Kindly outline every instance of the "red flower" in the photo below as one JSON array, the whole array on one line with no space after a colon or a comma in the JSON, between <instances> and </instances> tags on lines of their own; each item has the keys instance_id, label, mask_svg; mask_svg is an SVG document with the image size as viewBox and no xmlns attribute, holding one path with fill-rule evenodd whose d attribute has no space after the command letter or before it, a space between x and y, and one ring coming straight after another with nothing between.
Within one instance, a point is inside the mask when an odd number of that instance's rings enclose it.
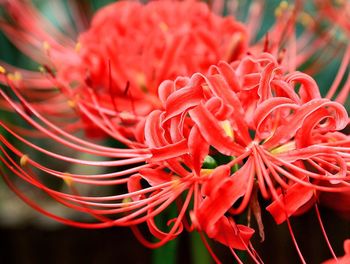
<instances>
[{"instance_id":1,"label":"red flower","mask_svg":"<svg viewBox=\"0 0 350 264\"><path fill-rule=\"evenodd\" d=\"M72 158L45 150L13 132L5 123L1 122L1 126L25 145L56 159L88 166L119 166L132 165L136 167L111 173L84 175L53 170L39 163L10 144L4 136L0 138L4 145L1 150L4 155L0 159L12 173L49 194L53 198L69 208L91 215L102 223L87 224L71 221L51 214L35 204L12 184L6 173L2 173L11 188L35 208L49 216L70 225L95 228L116 225L135 225L146 222L151 233L161 240L154 244L146 241L134 226L134 231L141 241L149 247L159 246L176 237L185 227L191 230L195 228L204 232L210 237L234 249L246 249L255 258L249 241L255 231L251 227L235 223L235 216L248 210L253 212L259 227L260 234L263 239L263 226L257 192L272 203L267 208L278 224L287 221L290 216L304 212L314 205L318 191L340 192L349 190L349 173L347 164L349 160L349 148L342 145L350 139L338 132L348 124L348 116L342 105L321 98L315 81L307 75L299 72L286 73L271 54L264 53L259 56L247 56L230 64L224 62L211 66L207 74L196 73L189 78L183 77L163 82L159 89L159 98L165 110L156 110L149 114L144 125L144 149L119 149L107 148L81 140L67 133L41 116L20 94L13 85L12 89L21 103L15 103L1 90L2 97L23 117L34 127L58 142L78 151L118 159L110 161L92 161ZM111 185L127 185L128 191L122 190L120 194L97 197L82 194L75 186L82 184L93 185L96 190ZM70 187L72 193L67 193L47 187L27 167L32 167L64 180ZM179 215L169 221L170 229L167 233L158 229L153 218L160 214L175 200L179 206ZM214 159L218 165L213 169L206 169L208 159ZM20 167L11 156L11 152L20 157ZM186 215L190 217L192 224L187 226ZM189 204L193 198L193 207Z\"/></svg>"},{"instance_id":2,"label":"red flower","mask_svg":"<svg viewBox=\"0 0 350 264\"><path fill-rule=\"evenodd\" d=\"M271 202L267 208L278 224L289 220L291 216L302 213L315 204L320 192L349 192L350 139L340 131L349 123L348 115L341 104L322 98L315 82L308 74L293 71L328 42L323 41L312 50L298 49L294 33L295 11L281 4L278 10L278 21L264 44L260 43L250 48L251 53L261 55L243 55L249 38L244 28L232 19L214 16L204 4L191 1L181 2L154 2L144 5L133 2L119 2L102 9L94 18L90 29L81 35L76 52L73 43L66 44L67 39L57 34L58 39L49 36L29 11L23 10L16 0L9 5L9 9L18 19L19 32L3 24L4 31L15 41L29 42L33 48L43 45L44 56L39 56L49 81L33 73L21 72L27 75L24 82L18 82L16 75L1 75L2 81L7 84L18 99L14 100L1 89L2 104L7 109L13 109L35 129L28 131L10 125L2 119L0 125L8 135L0 135L0 159L7 169L1 169L1 174L12 189L31 206L56 220L79 227L94 228L113 226L132 226L139 239L150 247L157 247L176 237L185 228L190 230L197 229L230 248L247 250L254 259L258 258L249 242L255 230L246 225L236 224L236 216L246 212L252 212L258 224L260 236L264 237L259 196ZM18 189L11 180L8 172L45 192L50 197L67 207L93 217L98 223L80 223L47 212ZM95 142L90 142L70 133L86 126L88 131L98 128L115 139L128 145L130 149L104 147ZM42 141L34 143L26 138L34 135L50 139L80 154L91 154L104 160L95 160L46 149ZM179 215L168 221L168 233L159 229L154 218L162 213L171 203L176 203ZM49 163L58 160L88 168L88 173L65 172L63 168L55 169ZM350 51L347 47L340 71L327 98L332 98L346 72ZM145 240L135 226L146 222L150 232L160 241L154 244ZM68 191L50 187L41 178L41 174L63 180ZM43 91L35 93L27 87L46 88L54 82L65 95L50 91L48 102ZM12 144L8 137L15 139L19 144L45 155L46 159L39 162L19 146ZM347 82L337 101L342 102L347 95ZM113 167L113 172L95 171L96 167ZM39 49L34 53L25 45L18 45L35 58ZM79 115L65 107L66 99ZM87 192L83 185L93 186L94 193ZM310 40L312 30L307 30L304 40ZM75 127L64 125L72 117ZM230 64L219 59L235 60ZM255 28L257 23L250 23L249 28ZM175 77L193 74L192 77Z\"/></svg>"},{"instance_id":3,"label":"red flower","mask_svg":"<svg viewBox=\"0 0 350 264\"><path fill-rule=\"evenodd\" d=\"M334 259L323 262L323 264L346 264L350 262L350 241L349 239L344 241L344 247L345 255L343 257L336 259Z\"/></svg>"},{"instance_id":4,"label":"red flower","mask_svg":"<svg viewBox=\"0 0 350 264\"><path fill-rule=\"evenodd\" d=\"M206 72L209 66L221 60L231 61L237 59L247 50L247 34L244 26L231 17L223 18L212 13L206 4L194 1L156 1L144 5L138 2L120 1L106 6L95 14L88 30L78 36L76 47L72 46L73 41L42 27L38 15L30 5L15 1L10 1L7 6L7 10L17 21L17 29L4 24L3 29L19 47L49 70L54 83L66 94L83 117L88 131L99 134L101 130L108 134L114 134L117 140L131 144L128 139L135 139L135 126L151 111L160 107L157 91L159 85L162 81L182 75L190 75L196 72Z\"/></svg>"},{"instance_id":5,"label":"red flower","mask_svg":"<svg viewBox=\"0 0 350 264\"><path fill-rule=\"evenodd\" d=\"M191 215L195 227L206 232L211 237L230 247L248 250L249 239L253 233L252 229L234 224L233 216L241 213L246 209L253 210L262 231L259 207L254 194L258 188L263 197L273 201L267 209L280 224L291 216L306 210L315 203L317 191L343 191L349 188L340 186L340 182L348 186L349 172L346 162L349 161L349 148L338 149L342 144L336 131L343 129L348 124L348 117L343 105L321 98L315 81L307 75L300 72L285 73L271 55L266 53L256 57L248 56L230 65L224 62L211 67L208 74L195 74L190 78L179 78L174 81L166 81L160 86L159 95L165 110L152 112L145 123L145 140L153 155L149 163L168 168L184 182L192 181L195 189L195 205ZM219 160L228 158L227 164L220 165L213 171L204 170L205 160L208 155ZM295 86L298 83L300 87L297 93ZM222 235L228 233L231 240ZM335 140L334 144L328 143Z\"/></svg>"}]
</instances>

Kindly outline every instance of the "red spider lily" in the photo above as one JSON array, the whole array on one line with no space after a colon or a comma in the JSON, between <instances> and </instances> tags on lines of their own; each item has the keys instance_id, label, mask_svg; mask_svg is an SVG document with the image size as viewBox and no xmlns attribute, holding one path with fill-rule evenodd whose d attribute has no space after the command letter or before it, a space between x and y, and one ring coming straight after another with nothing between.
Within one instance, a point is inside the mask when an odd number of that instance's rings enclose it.
<instances>
[{"instance_id":1,"label":"red spider lily","mask_svg":"<svg viewBox=\"0 0 350 264\"><path fill-rule=\"evenodd\" d=\"M342 105L321 98L316 84L312 78L300 72L292 72L287 75L270 54L265 53L258 57L249 56L230 65L224 62L211 67L207 75L196 74L189 78L179 78L174 81L165 82L160 86L159 97L163 103L165 111L155 111L148 116L145 126L145 140L153 155L150 162L169 169L185 183L190 177L194 185L194 206L191 216L194 226L203 231L210 237L230 247L248 250L249 239L253 233L252 229L234 224L234 216L243 213L247 208L255 214L262 234L262 228L259 205L255 193L258 189L262 197L273 201L267 208L278 224L286 221L291 216L307 210L314 204L319 191L340 192L349 190L349 168L349 148L343 146L350 143L348 137L336 131L343 129L348 123L348 116ZM202 169L205 159L208 155L219 158L228 156L232 160L210 172ZM296 83L301 84L298 93L295 87ZM143 177L147 179L147 173Z\"/></svg>"},{"instance_id":2,"label":"red spider lily","mask_svg":"<svg viewBox=\"0 0 350 264\"><path fill-rule=\"evenodd\" d=\"M9 185L24 199L34 207L47 215L65 223L82 227L105 227L115 225L134 225L146 222L152 234L161 240L154 245L146 241L134 226L134 231L142 242L151 247L159 246L176 237L182 230L188 211L192 225L187 228L202 230L210 237L234 249L246 249L257 262L258 260L249 241L254 232L251 227L236 224L234 218L248 210L256 217L260 233L263 239L263 227L257 193L272 203L267 208L278 223L287 222L290 216L302 213L314 205L319 192L341 192L349 190L349 138L338 131L347 125L348 117L344 108L339 104L320 97L317 85L311 77L300 72L293 72L286 74L270 54L264 53L257 57L248 56L231 64L223 62L211 67L207 75L196 73L190 78L180 77L173 81L164 81L160 87L159 96L165 110L156 110L149 115L145 123L145 149L111 149L87 142L67 133L44 118L11 86L20 102L15 104L2 90L1 95L23 118L38 130L60 143L81 152L119 159L114 161L93 161L76 159L52 152L32 143L14 132L2 121L1 126L20 142L52 158L88 166L123 166L134 163L136 167L106 174L83 175L51 169L22 152L10 143L3 135L0 139L3 144L1 160L12 173L46 192L53 198L69 208L91 215L102 223L80 223L64 219L45 211L33 202L14 186L4 171L2 173ZM153 219L174 201L179 205L179 216L168 223L173 223L168 233L159 230ZM81 193L80 187L87 184L102 189L106 186L127 185L128 192L120 188L121 193L96 197ZM47 187L37 174L37 170L62 179L70 186L70 194ZM208 156L229 160L213 169L204 169L205 161ZM12 153L20 158L19 166ZM193 196L193 208L189 203ZM300 84L298 93L295 85ZM186 196L182 202L182 193Z\"/></svg>"},{"instance_id":3,"label":"red spider lily","mask_svg":"<svg viewBox=\"0 0 350 264\"><path fill-rule=\"evenodd\" d=\"M96 126L94 119L101 119L100 130L115 135L116 139L128 144L128 139L135 137L135 126L151 111L161 106L156 95L158 86L163 80L172 79L179 75L189 75L195 72L205 72L210 65L222 60L230 61L236 59L246 51L247 38L244 26L230 17L224 18L213 14L205 4L194 1L164 1L152 2L146 5L136 2L121 1L107 6L96 13L88 30L78 36L75 43L53 30L46 22L47 30L42 29L43 20L29 3L18 1L8 1L7 10L16 21L16 27L3 24L2 29L23 51L44 66L50 80L45 84L48 86L57 85L70 99L71 104L78 105L89 132L98 132L91 127ZM36 85L34 81L23 83L29 85L40 86L41 82ZM34 79L38 74L25 77ZM105 119L111 120L107 124L103 124Z\"/></svg>"},{"instance_id":4,"label":"red spider lily","mask_svg":"<svg viewBox=\"0 0 350 264\"><path fill-rule=\"evenodd\" d=\"M96 15L91 30L81 35L80 53L74 53L72 44L68 53L75 58L64 63L65 52L60 53L54 41L44 45L50 61L45 69L50 79L39 82L45 88L52 80L64 92L79 113L77 126L82 126L79 116L89 120L83 124L93 124L112 137L129 145L131 149L110 148L84 140L70 133L71 127L60 127L70 117L77 117L72 110L63 116L53 110L49 120L43 113L51 108L37 102L22 90L21 84L29 87L39 81L18 83L15 76L2 76L17 100L0 90L8 109L13 109L29 123L35 131L76 152L89 154L111 160L87 160L48 150L42 142L34 143L26 137L33 134L17 129L1 119L0 124L9 136L0 135L2 160L8 170L1 173L12 189L33 207L47 215L67 224L88 228L101 228L115 225L126 226L147 223L150 231L160 241L153 244L144 239L137 228L132 227L140 240L150 247L157 247L176 237L184 228L201 230L210 237L234 249L246 249L256 262L260 261L249 241L255 230L248 226L237 224L236 216L247 212L255 215L261 237L264 236L258 196L271 202L267 209L278 223L289 222L289 217L304 212L314 205L321 192L342 193L349 192L349 137L340 132L348 123L348 116L341 104L322 99L315 81L309 75L293 71L316 51L295 49L296 39L292 37L286 44L286 36L295 36L291 32L296 20L293 9L281 9L282 14L264 48L261 43L249 49L256 55L239 56L232 52L232 47L243 49L246 40L239 39L229 43L230 56L243 58L230 63L221 62L211 67L206 75L206 67L220 59L222 54L211 61L207 56L189 58L187 53L177 46L178 50L152 70L139 63L135 54L131 52L130 65L136 64L136 68L128 67L129 59L125 59L125 68L118 64L118 58L110 55L105 62L94 44L96 35L103 34L104 30L116 30L104 16ZM100 223L80 223L46 212L11 181L8 171L33 185L67 207L90 216ZM208 16L196 33L201 41L184 46L192 51L197 49L205 54L212 49L218 51L223 47L214 45L218 38L207 39L201 30L208 30L208 17L214 17L212 22L233 21L213 16L202 3L186 2L185 6L198 6ZM135 3L120 3L100 11L115 13L119 5L126 6L126 16L138 9L141 18L154 11L161 12L162 1L143 6ZM178 216L168 222L170 231L164 232L156 226L154 219L174 202L178 208ZM50 160L86 166L90 172L80 174L53 168ZM172 31L171 22L164 28L163 20L172 19L172 15L164 15L149 38L156 39ZM53 188L45 182L45 178L58 178L65 181L64 190ZM38 162L28 149L44 154L47 160ZM114 172L93 173L95 167L112 167ZM349 52L349 47L340 68L345 73L348 66ZM219 165L212 169L206 169L207 160L214 158ZM67 111L59 97L54 94L51 101L61 103L60 112ZM157 61L159 54L150 48L149 61ZM115 52L109 45L109 39L106 44L106 54ZM156 89L163 77L172 79L161 83L157 97ZM66 86L72 80L78 80L78 87ZM139 122L153 108L161 108L148 114L146 122ZM328 42L326 37L315 46L322 47ZM82 61L90 66L88 79L85 70ZM199 71L190 77L174 77L179 74L189 74ZM335 81L334 87L338 88L342 77L343 73ZM84 189L85 184L94 187L93 193ZM146 74L141 78L135 73L135 69ZM145 108L140 95L147 97ZM12 144L9 138L17 139L18 145ZM145 25L131 19L142 29ZM185 9L185 21L191 17ZM150 9L147 14L142 12L143 7ZM64 59L57 67L57 58ZM43 99L43 93L38 93L39 100ZM280 49L284 45L288 49L284 52ZM259 53L263 48L270 53ZM53 63L58 73L52 72ZM308 30L304 37L309 41ZM127 140L131 137L136 143ZM160 65L161 71L155 70ZM147 91L143 90L146 82Z\"/></svg>"},{"instance_id":5,"label":"red spider lily","mask_svg":"<svg viewBox=\"0 0 350 264\"><path fill-rule=\"evenodd\" d=\"M337 260L329 260L322 263L324 264L336 264L334 263L342 264L346 264L350 262L350 241L349 239L345 241L344 242L344 247L345 255Z\"/></svg>"}]
</instances>

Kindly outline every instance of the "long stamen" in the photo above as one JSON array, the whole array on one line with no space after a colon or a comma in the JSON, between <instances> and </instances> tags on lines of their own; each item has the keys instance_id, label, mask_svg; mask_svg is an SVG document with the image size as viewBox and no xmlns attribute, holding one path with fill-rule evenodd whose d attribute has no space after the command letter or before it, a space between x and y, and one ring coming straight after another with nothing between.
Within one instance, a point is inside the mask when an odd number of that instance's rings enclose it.
<instances>
[{"instance_id":1,"label":"long stamen","mask_svg":"<svg viewBox=\"0 0 350 264\"><path fill-rule=\"evenodd\" d=\"M252 259L256 264L261 264L257 258L255 256L248 246L244 241L236 224L231 218L229 218L229 222L233 230L237 230L235 231L238 232L238 236L243 244L248 253ZM233 250L232 247L231 250Z\"/></svg>"},{"instance_id":2,"label":"long stamen","mask_svg":"<svg viewBox=\"0 0 350 264\"><path fill-rule=\"evenodd\" d=\"M14 193L30 206L37 211L48 217L53 219L64 224L76 227L93 229L98 228L104 228L113 226L113 222L95 223L87 223L74 221L61 217L60 217L45 210L35 203L20 191L10 180L6 174L0 166L1 177L2 176L5 182Z\"/></svg>"},{"instance_id":3,"label":"long stamen","mask_svg":"<svg viewBox=\"0 0 350 264\"><path fill-rule=\"evenodd\" d=\"M338 262L338 260L331 245L328 237L323 224L317 203L315 203L315 209L317 217L318 220L322 231L322 233L326 241L328 247L334 259Z\"/></svg>"},{"instance_id":4,"label":"long stamen","mask_svg":"<svg viewBox=\"0 0 350 264\"><path fill-rule=\"evenodd\" d=\"M236 259L237 263L242 264L244 264L240 259L239 257L234 250L230 247L231 248L229 248L231 252L235 259Z\"/></svg>"},{"instance_id":5,"label":"long stamen","mask_svg":"<svg viewBox=\"0 0 350 264\"><path fill-rule=\"evenodd\" d=\"M262 171L262 166L264 166L260 156L255 153L254 157L257 179L260 191L264 199L268 199L270 196L270 195L267 190L265 184L265 182ZM257 151L255 150L254 150L255 152Z\"/></svg>"},{"instance_id":6,"label":"long stamen","mask_svg":"<svg viewBox=\"0 0 350 264\"><path fill-rule=\"evenodd\" d=\"M140 232L135 226L131 227L134 233L137 237L141 243L150 248L156 248L160 246L165 244L171 238L178 228L180 224L191 199L192 194L193 192L193 188L190 188L186 197L186 199L182 208L173 226L167 235L161 240L159 242L153 243L150 242L145 239Z\"/></svg>"},{"instance_id":7,"label":"long stamen","mask_svg":"<svg viewBox=\"0 0 350 264\"><path fill-rule=\"evenodd\" d=\"M349 191L349 187L340 187L336 186L332 187L321 186L317 184L314 184L308 181L306 181L294 176L293 174L289 172L277 165L273 164L273 166L275 169L286 177L295 182L307 187L313 188L313 189L326 192L340 192L338 193ZM296 169L300 172L305 174L307 177L307 170L298 170L300 168L296 166L294 167L293 165L293 169ZM289 164L287 163L283 165L287 166Z\"/></svg>"},{"instance_id":8,"label":"long stamen","mask_svg":"<svg viewBox=\"0 0 350 264\"><path fill-rule=\"evenodd\" d=\"M286 219L289 231L290 234L296 250L302 263L305 264L306 264L306 262L301 252L297 242L293 231L292 228L289 218L288 216L287 219Z\"/></svg>"},{"instance_id":9,"label":"long stamen","mask_svg":"<svg viewBox=\"0 0 350 264\"><path fill-rule=\"evenodd\" d=\"M111 153L120 152L132 152L138 150L116 149L105 147L82 140L67 133L63 131L52 123L46 119L35 110L25 101L23 97L18 94L16 89L13 86L13 90L16 95L21 101L24 105L30 109L31 113L35 115L38 118L46 125L53 129L54 131L59 133L70 139L80 143L86 146L94 147L94 148L106 150L110 151ZM0 91L1 96L21 115L22 119L23 118L35 128L41 131L52 138L58 142L71 147L81 149L83 148L86 152L87 149L76 145L76 144L69 142L61 137L48 130L36 122L31 118L21 109L1 90Z\"/></svg>"},{"instance_id":10,"label":"long stamen","mask_svg":"<svg viewBox=\"0 0 350 264\"><path fill-rule=\"evenodd\" d=\"M212 249L209 244L203 232L199 231L200 236L202 241L203 241L203 243L208 251L215 262L215 263L220 264L221 262Z\"/></svg>"},{"instance_id":11,"label":"long stamen","mask_svg":"<svg viewBox=\"0 0 350 264\"><path fill-rule=\"evenodd\" d=\"M273 167L278 171L282 173L288 178L305 186L311 187L316 189L318 190L334 192L340 192L345 191L349 188L347 187L336 187L338 186L331 187L327 187L313 184L309 182L300 179L284 169L272 163ZM275 156L268 154L270 153L265 153L271 158L277 162L281 163L283 165L287 168L294 170L303 174L310 177L314 176L319 177L319 175L311 172L307 170L301 168L291 163L286 162L281 159L276 158Z\"/></svg>"},{"instance_id":12,"label":"long stamen","mask_svg":"<svg viewBox=\"0 0 350 264\"><path fill-rule=\"evenodd\" d=\"M344 75L349 64L350 58L350 46L349 44L343 56L343 57L342 61L337 73L336 77L333 82L331 87L328 92L326 96L326 98L331 99L334 95L335 93L338 89L341 81Z\"/></svg>"},{"instance_id":13,"label":"long stamen","mask_svg":"<svg viewBox=\"0 0 350 264\"><path fill-rule=\"evenodd\" d=\"M138 224L143 222L148 219L146 217L151 217L156 215L167 207L171 203L172 203L177 196L176 193L172 199L167 196L162 199L158 199L152 204L147 203L145 207L126 216L112 221L114 225L123 225ZM67 203L60 199L63 193L53 191L42 185L34 178L31 176L29 176L31 180L30 179L30 183L34 185L40 184L37 186L45 191L51 196L70 208L74 209L79 211L86 212L86 207L82 208L82 209L72 204ZM148 209L162 203L162 205L151 213L145 216L135 220L131 219L147 211ZM115 211L111 211L108 213L120 212L124 212L132 209L135 207L124 207L125 208L118 209ZM96 211L89 208L89 212L100 214L102 212L105 214L109 211ZM27 176L26 172L22 171L22 174L18 174L17 171L14 171L11 165L11 170L21 178L23 174ZM135 193L129 193L123 197L129 197L135 195ZM11 158L7 156L12 162L16 166L17 166ZM140 204L136 204L136 208L142 205ZM75 200L79 203L82 202L79 200ZM179 193L183 191L179 189ZM0 158L7 164L1 157ZM69 199L73 201L75 199ZM27 199L24 200L27 201Z\"/></svg>"},{"instance_id":14,"label":"long stamen","mask_svg":"<svg viewBox=\"0 0 350 264\"><path fill-rule=\"evenodd\" d=\"M336 101L342 104L344 104L349 97L350 87L350 71L349 74L348 74L346 83L345 83L336 99Z\"/></svg>"}]
</instances>

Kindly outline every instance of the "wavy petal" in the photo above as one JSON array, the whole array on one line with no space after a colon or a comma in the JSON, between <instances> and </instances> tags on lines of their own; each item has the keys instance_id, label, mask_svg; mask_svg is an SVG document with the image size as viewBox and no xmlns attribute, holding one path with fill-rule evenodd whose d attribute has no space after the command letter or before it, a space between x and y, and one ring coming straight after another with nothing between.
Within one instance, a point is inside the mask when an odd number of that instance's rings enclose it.
<instances>
[{"instance_id":1,"label":"wavy petal","mask_svg":"<svg viewBox=\"0 0 350 264\"><path fill-rule=\"evenodd\" d=\"M294 214L297 210L308 202L313 197L314 193L314 189L305 186L298 183L294 183L286 192L286 194L279 196L280 202L276 201L272 202L266 209L274 218L277 224L281 224L289 217ZM283 204L283 208L281 207L281 203Z\"/></svg>"},{"instance_id":2,"label":"wavy petal","mask_svg":"<svg viewBox=\"0 0 350 264\"><path fill-rule=\"evenodd\" d=\"M233 156L239 156L243 151L244 153L244 148L234 142L232 138L226 135L225 130L218 125L219 121L201 104L189 111L191 117L198 127L204 139L212 146L222 153L226 155Z\"/></svg>"}]
</instances>

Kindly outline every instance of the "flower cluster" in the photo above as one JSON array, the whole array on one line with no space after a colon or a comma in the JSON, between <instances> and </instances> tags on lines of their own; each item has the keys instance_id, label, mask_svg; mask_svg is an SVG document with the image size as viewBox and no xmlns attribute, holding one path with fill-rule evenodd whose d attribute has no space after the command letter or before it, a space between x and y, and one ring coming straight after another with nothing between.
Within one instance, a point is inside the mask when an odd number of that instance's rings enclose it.
<instances>
[{"instance_id":1,"label":"flower cluster","mask_svg":"<svg viewBox=\"0 0 350 264\"><path fill-rule=\"evenodd\" d=\"M315 207L322 230L333 257L337 260L324 229L318 207L319 200L339 211L349 213L331 202L337 198L346 206L350 204L350 139L345 131L350 121L345 107L350 88L350 77L346 78L350 57L350 45L345 46L338 72L325 98L311 75L319 71L344 46L340 40L322 58L314 59L334 38L329 31L319 32L320 18L309 18L298 1L291 7L284 1L276 10L276 23L262 41L252 44L259 22L262 4L258 1L251 6L246 24L239 23L231 16L225 18L214 14L205 3L194 1L157 1L146 4L120 1L101 9L93 18L90 28L78 36L76 43L51 28L28 2L7 1L6 9L17 25L0 24L3 31L26 53L41 64L41 73L25 71L3 64L0 68L0 82L8 87L0 90L0 108L24 119L29 126L22 126L5 118L0 120L1 175L12 190L36 210L65 224L86 228L101 228L113 226L130 226L140 241L150 248L158 247L177 237L185 229L198 232L228 247L237 261L241 262L234 250L246 250L256 264L262 262L250 241L256 231L251 225L252 214L260 236L264 241L264 220L261 213L264 206L278 224L286 222L300 258L305 263L304 257L298 247L289 218ZM45 210L39 200L31 197L16 186L13 176L40 190L50 198L66 207L89 217L88 221L72 220ZM154 218L161 216L172 204L177 206L177 216L168 220L169 231L161 230ZM316 4L319 12L331 20L337 9L327 1ZM104 146L90 136L110 137L127 146L122 148ZM152 243L145 238L137 226L144 223L158 242ZM340 17L335 24L349 38L348 21ZM295 34L297 20L306 26L298 39ZM48 139L60 147L55 149L45 144ZM214 8L220 7L220 1L214 1ZM301 66L306 67L304 72L295 70ZM240 216L247 218L246 222L238 221ZM58 179L59 185L48 182ZM89 137L79 134L82 129ZM350 10L346 2L343 10ZM213 252L214 261L219 261ZM346 262L347 255L340 260Z\"/></svg>"},{"instance_id":2,"label":"flower cluster","mask_svg":"<svg viewBox=\"0 0 350 264\"><path fill-rule=\"evenodd\" d=\"M207 75L197 73L190 78L181 77L173 81L163 82L159 89L159 98L163 101L164 110L153 111L148 117L145 126L145 140L151 151L152 157L148 164L159 164L151 171L141 172L141 176L151 184L160 169L165 167L178 177L177 189L181 189L182 185L192 183L187 188L194 188L194 206L191 216L194 225L211 237L233 248L246 249L250 238L254 231L250 228L242 226L234 226L234 216L240 214L250 208L261 225L260 210L257 192L265 199L273 201L267 208L278 224L287 220L290 216L309 209L316 201L318 191L330 191L339 192L346 190L348 185L348 153L343 144L347 137L338 131L343 129L348 123L347 111L338 103L321 98L315 81L309 76L300 72L293 72L286 74L270 54L262 53L259 57L248 56L231 64L224 62L211 66ZM205 163L209 159L216 163L224 157L228 161L211 169L205 169ZM264 229L260 224L261 237Z\"/></svg>"}]
</instances>

